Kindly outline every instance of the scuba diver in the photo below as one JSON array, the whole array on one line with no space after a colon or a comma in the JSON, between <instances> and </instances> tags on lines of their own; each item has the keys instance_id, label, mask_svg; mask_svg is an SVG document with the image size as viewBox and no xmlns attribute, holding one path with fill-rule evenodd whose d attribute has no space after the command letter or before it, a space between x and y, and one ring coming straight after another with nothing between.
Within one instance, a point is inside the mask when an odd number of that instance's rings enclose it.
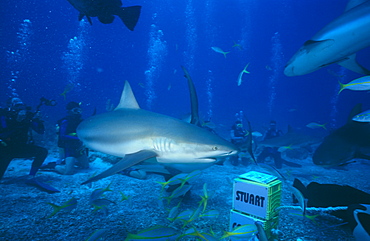
<instances>
[{"instance_id":1,"label":"scuba diver","mask_svg":"<svg viewBox=\"0 0 370 241\"><path fill-rule=\"evenodd\" d=\"M39 134L44 134L45 130L43 122L40 118L39 108L44 102L42 97L38 106L36 112L31 112L31 108L24 104L21 99L14 97L7 100L7 108L1 108L0 111L0 180L6 171L9 164L15 158L34 158L29 175L25 178L30 179L34 177L48 155L48 149L35 145L30 137L29 133L33 130Z\"/></svg>"},{"instance_id":2,"label":"scuba diver","mask_svg":"<svg viewBox=\"0 0 370 241\"><path fill-rule=\"evenodd\" d=\"M238 147L239 149L243 150L247 142L248 131L244 129L242 121L243 119L243 113L241 110L240 112L236 114L237 119L236 121L231 128L230 132L231 142L232 143ZM243 156L242 158L240 154L244 154L242 152L238 155L232 156L230 157L230 161L232 165L237 166L239 162L244 165L248 165L248 160Z\"/></svg>"},{"instance_id":3,"label":"scuba diver","mask_svg":"<svg viewBox=\"0 0 370 241\"><path fill-rule=\"evenodd\" d=\"M81 117L82 109L79 103L71 101L67 104L66 108L67 112L67 116L59 120L57 124L58 128L58 147L63 148L65 161L65 166L59 165L55 166L55 170L59 173L63 175L70 175L74 174L75 170L74 166L76 165L83 169L89 169L88 153L88 149L83 146L83 144L76 135L76 131L77 127L83 120Z\"/></svg>"},{"instance_id":4,"label":"scuba diver","mask_svg":"<svg viewBox=\"0 0 370 241\"><path fill-rule=\"evenodd\" d=\"M265 160L265 158L270 157L274 160L276 168L281 169L283 164L284 164L288 166L297 167L303 167L299 164L294 163L283 159L281 156L281 154L276 147L264 147L264 148L258 157L257 160L259 163L263 163ZM276 121L272 120L271 122L270 120L270 126L269 128L266 132L264 136L263 140L270 139L284 135L282 131L277 129L276 126Z\"/></svg>"}]
</instances>

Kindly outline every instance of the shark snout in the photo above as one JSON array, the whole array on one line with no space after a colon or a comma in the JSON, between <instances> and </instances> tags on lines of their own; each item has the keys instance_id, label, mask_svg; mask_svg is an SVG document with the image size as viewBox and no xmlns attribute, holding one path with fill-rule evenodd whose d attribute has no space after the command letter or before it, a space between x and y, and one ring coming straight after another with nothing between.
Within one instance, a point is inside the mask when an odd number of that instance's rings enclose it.
<instances>
[{"instance_id":1,"label":"shark snout","mask_svg":"<svg viewBox=\"0 0 370 241\"><path fill-rule=\"evenodd\" d=\"M286 76L292 76L296 75L294 73L294 66L291 66L289 63L285 66L284 73Z\"/></svg>"}]
</instances>

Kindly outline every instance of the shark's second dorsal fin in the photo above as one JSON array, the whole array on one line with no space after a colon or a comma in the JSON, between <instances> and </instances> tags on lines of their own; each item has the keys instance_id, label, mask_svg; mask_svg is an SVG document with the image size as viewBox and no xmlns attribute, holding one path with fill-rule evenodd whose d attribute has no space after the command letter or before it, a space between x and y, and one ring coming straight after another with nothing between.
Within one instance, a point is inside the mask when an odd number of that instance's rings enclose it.
<instances>
[{"instance_id":1,"label":"shark's second dorsal fin","mask_svg":"<svg viewBox=\"0 0 370 241\"><path fill-rule=\"evenodd\" d=\"M187 70L184 66L180 66L183 70L185 75L184 76L188 81L188 86L190 95L191 107L191 118L190 123L199 126L201 126L199 115L198 106L198 99L195 87L190 75Z\"/></svg>"},{"instance_id":2,"label":"shark's second dorsal fin","mask_svg":"<svg viewBox=\"0 0 370 241\"><path fill-rule=\"evenodd\" d=\"M294 132L294 128L290 125L288 125L288 129L287 133L291 133Z\"/></svg>"},{"instance_id":3,"label":"shark's second dorsal fin","mask_svg":"<svg viewBox=\"0 0 370 241\"><path fill-rule=\"evenodd\" d=\"M141 109L140 108L134 95L130 85L127 80L126 82L125 80L125 85L123 90L122 93L120 101L118 105L115 109L115 110L124 108L139 109Z\"/></svg>"},{"instance_id":4,"label":"shark's second dorsal fin","mask_svg":"<svg viewBox=\"0 0 370 241\"><path fill-rule=\"evenodd\" d=\"M352 109L348 117L347 122L348 123L353 122L352 120L354 116L362 112L362 105L363 104L359 103L355 105Z\"/></svg>"}]
</instances>

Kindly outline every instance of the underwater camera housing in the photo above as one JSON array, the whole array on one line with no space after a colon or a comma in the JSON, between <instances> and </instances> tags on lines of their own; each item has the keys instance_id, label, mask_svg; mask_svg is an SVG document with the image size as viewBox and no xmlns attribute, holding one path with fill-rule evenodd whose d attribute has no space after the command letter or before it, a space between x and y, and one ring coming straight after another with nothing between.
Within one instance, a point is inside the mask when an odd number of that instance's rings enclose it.
<instances>
[{"instance_id":1,"label":"underwater camera housing","mask_svg":"<svg viewBox=\"0 0 370 241\"><path fill-rule=\"evenodd\" d=\"M56 106L57 104L57 102L55 100L51 99L46 99L45 97L41 97L40 99L40 103L38 105L36 109L36 112L39 111L39 110L42 105L49 106Z\"/></svg>"},{"instance_id":2,"label":"underwater camera housing","mask_svg":"<svg viewBox=\"0 0 370 241\"><path fill-rule=\"evenodd\" d=\"M57 102L55 100L51 99L47 99L43 97L40 98L40 103L39 105L41 106L43 104L47 106L56 106L57 104Z\"/></svg>"}]
</instances>

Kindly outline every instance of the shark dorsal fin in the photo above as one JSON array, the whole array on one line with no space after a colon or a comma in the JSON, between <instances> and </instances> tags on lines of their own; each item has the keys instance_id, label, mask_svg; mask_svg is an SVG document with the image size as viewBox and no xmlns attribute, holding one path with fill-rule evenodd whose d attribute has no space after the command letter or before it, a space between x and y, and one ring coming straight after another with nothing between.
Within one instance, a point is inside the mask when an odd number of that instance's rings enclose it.
<instances>
[{"instance_id":1,"label":"shark dorsal fin","mask_svg":"<svg viewBox=\"0 0 370 241\"><path fill-rule=\"evenodd\" d=\"M125 85L123 90L122 93L120 101L118 105L115 109L116 110L124 108L139 109L141 109L140 108L134 95L130 85L127 80L126 82L125 80Z\"/></svg>"}]
</instances>

